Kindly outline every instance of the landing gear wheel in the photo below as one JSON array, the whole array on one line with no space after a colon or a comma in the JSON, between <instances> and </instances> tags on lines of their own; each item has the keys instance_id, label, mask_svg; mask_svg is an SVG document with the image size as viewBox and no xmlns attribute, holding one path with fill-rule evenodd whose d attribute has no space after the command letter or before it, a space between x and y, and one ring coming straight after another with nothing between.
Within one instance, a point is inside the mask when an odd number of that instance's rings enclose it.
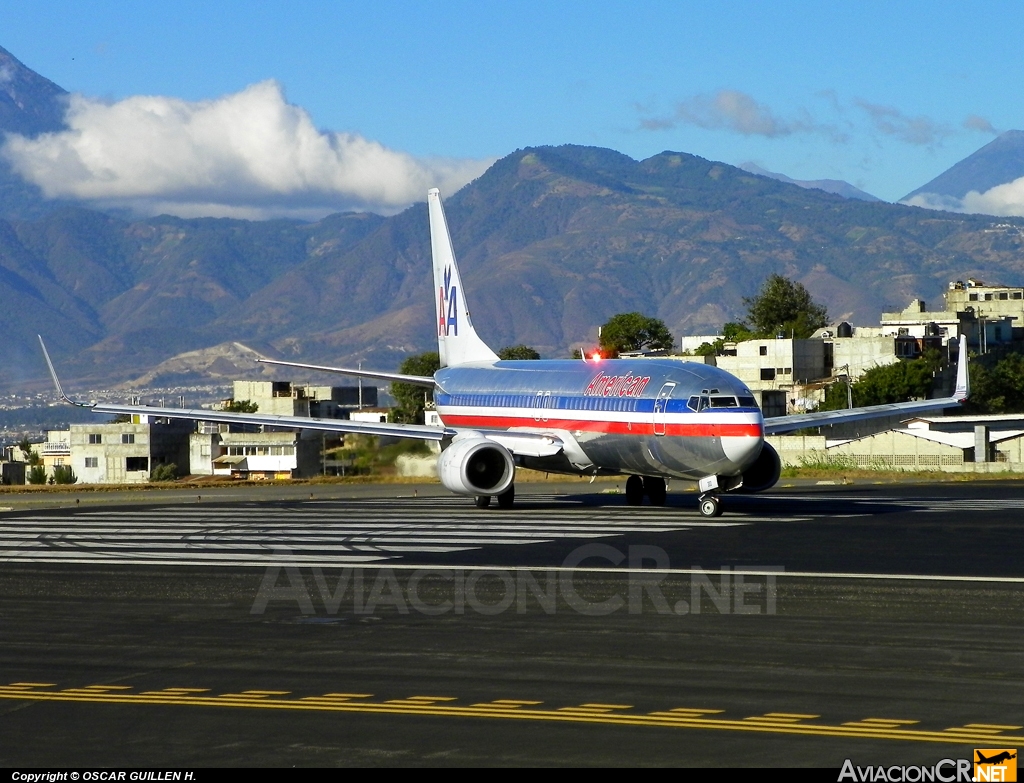
<instances>
[{"instance_id":1,"label":"landing gear wheel","mask_svg":"<svg viewBox=\"0 0 1024 783\"><path fill-rule=\"evenodd\" d=\"M491 496L476 496L474 499L475 506L479 509L485 509L489 507L491 502Z\"/></svg>"},{"instance_id":2,"label":"landing gear wheel","mask_svg":"<svg viewBox=\"0 0 1024 783\"><path fill-rule=\"evenodd\" d=\"M659 477L643 477L643 491L647 495L652 506L664 506L666 502L667 492L665 480Z\"/></svg>"},{"instance_id":3,"label":"landing gear wheel","mask_svg":"<svg viewBox=\"0 0 1024 783\"><path fill-rule=\"evenodd\" d=\"M722 514L721 501L716 496L707 496L699 499L699 511L702 516L707 517L717 517Z\"/></svg>"},{"instance_id":4,"label":"landing gear wheel","mask_svg":"<svg viewBox=\"0 0 1024 783\"><path fill-rule=\"evenodd\" d=\"M515 494L514 483L504 492L497 496L497 501L499 509L509 509L513 507Z\"/></svg>"},{"instance_id":5,"label":"landing gear wheel","mask_svg":"<svg viewBox=\"0 0 1024 783\"><path fill-rule=\"evenodd\" d=\"M625 487L626 500L628 505L638 506L642 504L644 493L644 484L643 480L640 476L632 475L627 479Z\"/></svg>"}]
</instances>

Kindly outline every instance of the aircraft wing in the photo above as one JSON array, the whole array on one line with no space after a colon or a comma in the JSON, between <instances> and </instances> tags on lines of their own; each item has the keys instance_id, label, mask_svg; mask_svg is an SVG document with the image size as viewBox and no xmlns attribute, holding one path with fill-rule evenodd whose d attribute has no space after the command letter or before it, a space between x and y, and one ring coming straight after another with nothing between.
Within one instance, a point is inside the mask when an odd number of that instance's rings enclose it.
<instances>
[{"instance_id":1,"label":"aircraft wing","mask_svg":"<svg viewBox=\"0 0 1024 783\"><path fill-rule=\"evenodd\" d=\"M200 409L190 409L98 403L84 406L99 414L142 415L157 418L170 418L245 425L256 425L290 429L308 429L320 431L395 437L435 441L462 436L476 435L500 443L512 453L524 456L553 456L563 449L562 441L556 435L514 431L478 429L469 430L414 424L362 422L338 419L327 419L254 413L237 413ZM67 403L83 405L64 398Z\"/></svg>"},{"instance_id":2,"label":"aircraft wing","mask_svg":"<svg viewBox=\"0 0 1024 783\"><path fill-rule=\"evenodd\" d=\"M764 420L764 435L775 435L811 427L825 426L897 415L912 417L918 414L956 407L966 400L970 392L966 339L962 337L959 352L956 389L951 397L871 406L857 408L773 417Z\"/></svg>"},{"instance_id":3,"label":"aircraft wing","mask_svg":"<svg viewBox=\"0 0 1024 783\"><path fill-rule=\"evenodd\" d=\"M412 438L437 441L454 436L458 431L449 428L426 425L365 422L347 420L251 413L235 413L203 409L191 409L97 403L83 406L70 400L64 400L87 408L98 414L115 414L206 421L231 424L268 426L289 429L309 429L321 431Z\"/></svg>"},{"instance_id":4,"label":"aircraft wing","mask_svg":"<svg viewBox=\"0 0 1024 783\"><path fill-rule=\"evenodd\" d=\"M266 426L288 429L310 429L320 431L396 437L436 441L463 436L475 435L493 440L507 448L510 452L524 456L553 456L563 449L562 440L555 435L529 432L479 429L467 430L416 424L361 422L346 420L253 413L239 413L201 409L193 409L99 403L88 403L72 400L63 390L43 340L39 337L45 360L61 401L79 407L88 408L98 414L140 416L214 422L232 424Z\"/></svg>"},{"instance_id":5,"label":"aircraft wing","mask_svg":"<svg viewBox=\"0 0 1024 783\"><path fill-rule=\"evenodd\" d=\"M260 357L256 361L260 363L305 369L323 372L335 373L368 378L393 382L398 382L434 388L435 384L433 377L407 375L368 370L335 367L268 359Z\"/></svg>"}]
</instances>

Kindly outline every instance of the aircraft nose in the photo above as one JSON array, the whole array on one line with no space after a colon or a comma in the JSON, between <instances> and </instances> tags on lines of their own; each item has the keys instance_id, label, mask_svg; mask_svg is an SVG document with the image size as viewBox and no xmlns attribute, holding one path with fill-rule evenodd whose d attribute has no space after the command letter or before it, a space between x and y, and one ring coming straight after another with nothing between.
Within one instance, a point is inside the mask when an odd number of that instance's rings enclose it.
<instances>
[{"instance_id":1,"label":"aircraft nose","mask_svg":"<svg viewBox=\"0 0 1024 783\"><path fill-rule=\"evenodd\" d=\"M754 463L760 454L764 438L759 434L738 436L726 436L721 438L722 447L726 457L735 469L742 471Z\"/></svg>"}]
</instances>

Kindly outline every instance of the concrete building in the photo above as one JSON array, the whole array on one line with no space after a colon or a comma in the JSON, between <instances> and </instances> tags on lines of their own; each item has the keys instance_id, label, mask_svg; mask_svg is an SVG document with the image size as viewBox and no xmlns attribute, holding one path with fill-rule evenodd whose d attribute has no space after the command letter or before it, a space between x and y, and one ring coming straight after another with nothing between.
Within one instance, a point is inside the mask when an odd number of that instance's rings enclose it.
<instances>
[{"instance_id":1,"label":"concrete building","mask_svg":"<svg viewBox=\"0 0 1024 783\"><path fill-rule=\"evenodd\" d=\"M962 336L966 336L970 347L984 352L988 347L1008 343L1013 339L1014 315L993 313L983 316L971 304L959 309L948 309L941 311L928 311L924 300L914 299L906 309L897 313L882 313L881 327L884 334L905 338L910 337L925 341L931 340L934 345L921 347L939 347L947 345L950 340L958 340Z\"/></svg>"},{"instance_id":2,"label":"concrete building","mask_svg":"<svg viewBox=\"0 0 1024 783\"><path fill-rule=\"evenodd\" d=\"M378 402L378 391L376 386L364 384L357 386L329 386L295 385L289 382L267 381L248 381L236 380L233 385L233 400L238 401L247 400L257 404L259 413L279 415L325 418L347 418L350 411L376 407Z\"/></svg>"},{"instance_id":3,"label":"concrete building","mask_svg":"<svg viewBox=\"0 0 1024 783\"><path fill-rule=\"evenodd\" d=\"M999 320L1005 318L1010 318L1020 337L1024 337L1024 288L984 284L981 280L969 279L965 281L952 281L944 295L947 310L958 312L971 312L978 318Z\"/></svg>"},{"instance_id":4,"label":"concrete building","mask_svg":"<svg viewBox=\"0 0 1024 783\"><path fill-rule=\"evenodd\" d=\"M240 479L265 480L311 477L320 474L322 467L322 435L310 432L305 438L301 432L277 431L273 432L228 432L209 435L196 432L191 438L192 452L203 458L204 447L209 449L204 466L208 464L213 475L222 475Z\"/></svg>"},{"instance_id":5,"label":"concrete building","mask_svg":"<svg viewBox=\"0 0 1024 783\"><path fill-rule=\"evenodd\" d=\"M39 464L43 467L48 481L54 474L54 468L72 464L69 431L65 430L51 430L46 432L46 440L31 444L30 452L39 458ZM5 458L8 463L22 465L21 469L11 468L7 469L7 477L12 481L3 483L26 483L27 478L28 464L28 458L16 444L5 448ZM24 474L21 481L17 482L13 480L20 473Z\"/></svg>"},{"instance_id":6,"label":"concrete building","mask_svg":"<svg viewBox=\"0 0 1024 783\"><path fill-rule=\"evenodd\" d=\"M189 436L194 427L194 422L168 419L152 419L144 415L138 415L131 422L98 424L74 424L70 426L69 437L72 467L80 483L143 483L149 481L152 470L158 465L175 464L179 476L190 474L189 453Z\"/></svg>"}]
</instances>

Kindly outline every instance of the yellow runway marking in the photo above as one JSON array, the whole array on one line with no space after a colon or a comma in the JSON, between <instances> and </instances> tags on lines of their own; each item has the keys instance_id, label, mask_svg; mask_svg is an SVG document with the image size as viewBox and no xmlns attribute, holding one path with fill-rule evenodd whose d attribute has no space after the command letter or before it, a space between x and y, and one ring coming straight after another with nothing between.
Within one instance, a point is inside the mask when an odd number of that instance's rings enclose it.
<instances>
[{"instance_id":1,"label":"yellow runway marking","mask_svg":"<svg viewBox=\"0 0 1024 783\"><path fill-rule=\"evenodd\" d=\"M542 702L508 699L468 706L456 704L458 698L418 696L384 701L366 701L372 694L331 693L319 696L294 697L287 691L251 690L240 693L210 694L207 689L168 688L161 691L129 692L130 686L97 686L51 690L56 685L40 683L14 683L0 687L0 699L27 701L45 701L174 706L184 705L206 707L313 711L539 721L754 732L763 733L964 744L998 740L1001 745L1024 745L1024 736L1000 734L1023 727L980 723L940 730L930 730L916 727L917 721L871 718L839 724L817 722L821 716L778 712L738 719L723 717L723 711L699 708L676 708L648 713L632 712L633 706L594 703L558 708L540 708Z\"/></svg>"}]
</instances>

